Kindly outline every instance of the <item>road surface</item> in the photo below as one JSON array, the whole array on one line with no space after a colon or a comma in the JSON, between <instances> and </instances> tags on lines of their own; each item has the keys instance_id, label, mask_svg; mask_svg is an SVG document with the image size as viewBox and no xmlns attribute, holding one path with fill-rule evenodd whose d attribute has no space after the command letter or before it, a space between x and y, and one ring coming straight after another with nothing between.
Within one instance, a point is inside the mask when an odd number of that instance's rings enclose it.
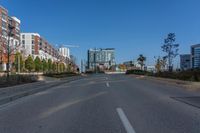
<instances>
[{"instance_id":1,"label":"road surface","mask_svg":"<svg viewBox=\"0 0 200 133\"><path fill-rule=\"evenodd\" d=\"M181 88L146 80L139 79L124 75L106 75L102 74L100 75L92 75L85 78L68 83L59 85L45 91L37 93L33 95L25 97L4 105L0 105L0 133L200 133L200 100L198 92L189 92Z\"/></svg>"}]
</instances>

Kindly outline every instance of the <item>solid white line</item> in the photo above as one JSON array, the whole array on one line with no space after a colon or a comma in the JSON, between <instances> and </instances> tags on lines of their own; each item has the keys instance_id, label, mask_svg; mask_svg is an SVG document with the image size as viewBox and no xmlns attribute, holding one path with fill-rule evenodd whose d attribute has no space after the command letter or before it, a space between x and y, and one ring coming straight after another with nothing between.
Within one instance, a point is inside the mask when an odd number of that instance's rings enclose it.
<instances>
[{"instance_id":1,"label":"solid white line","mask_svg":"<svg viewBox=\"0 0 200 133\"><path fill-rule=\"evenodd\" d=\"M110 87L109 83L107 81L106 86L109 87Z\"/></svg>"},{"instance_id":2,"label":"solid white line","mask_svg":"<svg viewBox=\"0 0 200 133\"><path fill-rule=\"evenodd\" d=\"M119 116L123 124L123 126L124 126L127 133L136 133L129 121L125 114L121 108L118 108L116 109Z\"/></svg>"}]
</instances>

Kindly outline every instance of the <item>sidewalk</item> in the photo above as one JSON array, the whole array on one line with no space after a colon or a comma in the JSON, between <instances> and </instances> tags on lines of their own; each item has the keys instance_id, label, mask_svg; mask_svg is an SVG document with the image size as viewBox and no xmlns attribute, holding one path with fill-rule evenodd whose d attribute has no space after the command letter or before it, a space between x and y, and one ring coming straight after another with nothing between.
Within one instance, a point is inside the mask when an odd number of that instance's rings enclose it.
<instances>
[{"instance_id":1,"label":"sidewalk","mask_svg":"<svg viewBox=\"0 0 200 133\"><path fill-rule=\"evenodd\" d=\"M65 78L61 80L60 79L44 77L45 80L44 81L40 81L32 83L25 84L21 85L18 85L10 87L0 88L0 105L10 102L23 97L30 95L53 88L53 87L58 86L63 84L68 83L72 81L81 79L84 77L80 76L75 76L71 77Z\"/></svg>"}]
</instances>

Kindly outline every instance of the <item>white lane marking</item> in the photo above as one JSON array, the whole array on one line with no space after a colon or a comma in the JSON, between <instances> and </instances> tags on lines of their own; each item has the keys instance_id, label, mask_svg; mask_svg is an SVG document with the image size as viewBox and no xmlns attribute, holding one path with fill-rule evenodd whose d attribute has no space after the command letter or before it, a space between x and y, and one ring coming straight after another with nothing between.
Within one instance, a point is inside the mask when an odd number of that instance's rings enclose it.
<instances>
[{"instance_id":1,"label":"white lane marking","mask_svg":"<svg viewBox=\"0 0 200 133\"><path fill-rule=\"evenodd\" d=\"M108 93L105 91L104 92L100 92L96 94L92 95L88 97L75 100L74 101L66 102L57 106L54 106L46 111L41 113L39 116L39 119L43 119L48 117L64 109L76 104L87 101L100 96Z\"/></svg>"},{"instance_id":2,"label":"white lane marking","mask_svg":"<svg viewBox=\"0 0 200 133\"><path fill-rule=\"evenodd\" d=\"M123 126L124 126L127 133L136 133L129 121L125 114L121 108L118 108L116 109L119 116L123 124Z\"/></svg>"},{"instance_id":3,"label":"white lane marking","mask_svg":"<svg viewBox=\"0 0 200 133\"><path fill-rule=\"evenodd\" d=\"M107 81L106 86L109 87L110 87L109 83Z\"/></svg>"}]
</instances>

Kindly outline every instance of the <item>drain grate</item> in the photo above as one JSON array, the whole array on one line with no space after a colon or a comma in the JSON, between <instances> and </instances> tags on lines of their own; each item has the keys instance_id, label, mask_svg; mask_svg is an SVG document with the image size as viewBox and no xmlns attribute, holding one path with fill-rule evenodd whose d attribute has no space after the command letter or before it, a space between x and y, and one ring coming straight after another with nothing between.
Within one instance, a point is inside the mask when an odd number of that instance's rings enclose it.
<instances>
[{"instance_id":1,"label":"drain grate","mask_svg":"<svg viewBox=\"0 0 200 133\"><path fill-rule=\"evenodd\" d=\"M196 96L192 97L170 97L176 100L187 104L195 107L200 108L200 96Z\"/></svg>"}]
</instances>

